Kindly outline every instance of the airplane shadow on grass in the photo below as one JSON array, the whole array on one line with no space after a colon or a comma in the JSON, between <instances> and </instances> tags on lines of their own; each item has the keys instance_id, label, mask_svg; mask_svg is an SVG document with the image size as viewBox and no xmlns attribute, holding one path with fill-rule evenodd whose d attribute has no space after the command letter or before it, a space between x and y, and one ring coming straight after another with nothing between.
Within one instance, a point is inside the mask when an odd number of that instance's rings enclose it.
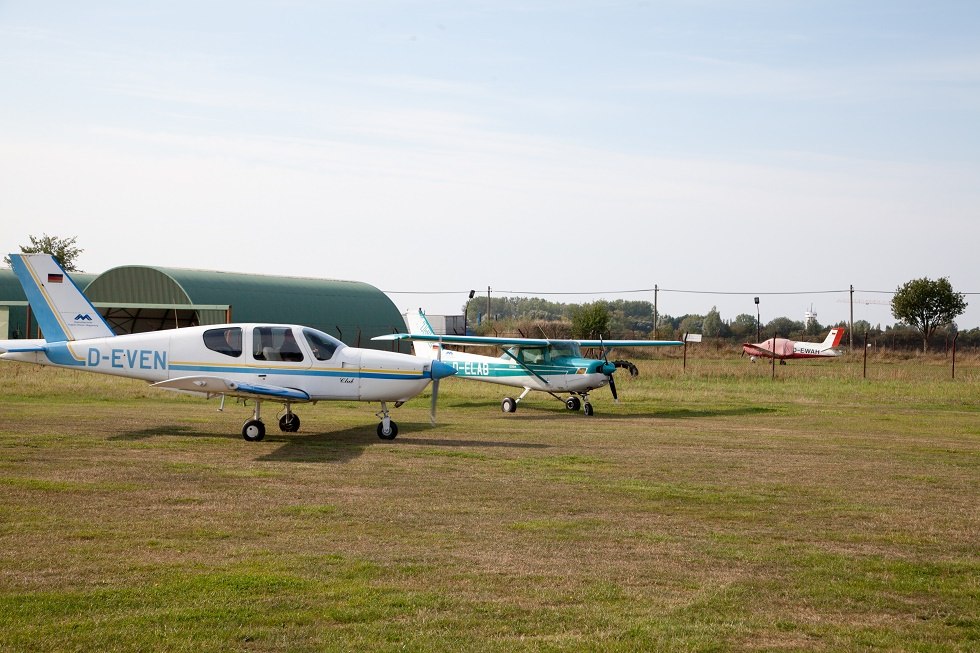
<instances>
[{"instance_id":1,"label":"airplane shadow on grass","mask_svg":"<svg viewBox=\"0 0 980 653\"><path fill-rule=\"evenodd\" d=\"M753 406L711 409L695 409L679 408L629 413L615 413L599 410L591 417L585 417L580 410L575 412L553 407L525 405L520 407L513 419L538 420L549 420L567 418L575 419L576 414L584 419L611 419L616 420L640 418L677 419L686 419L710 417L754 416L775 413L777 409L757 406Z\"/></svg>"},{"instance_id":2,"label":"airplane shadow on grass","mask_svg":"<svg viewBox=\"0 0 980 653\"><path fill-rule=\"evenodd\" d=\"M244 447L255 447L257 452L267 450L269 445L281 445L276 449L259 455L255 460L318 463L341 463L348 462L362 455L367 448L380 445L403 446L423 446L461 448L481 448L496 447L534 449L544 449L550 446L536 443L420 437L424 432L435 428L427 423L402 423L402 435L392 442L378 439L374 426L361 426L335 431L312 433L295 433L268 432L263 441L256 443L245 442L239 434L204 432L187 426L175 425L164 425L110 436L110 440L136 441L161 436L172 436L190 438L220 438L238 441Z\"/></svg>"},{"instance_id":3,"label":"airplane shadow on grass","mask_svg":"<svg viewBox=\"0 0 980 653\"><path fill-rule=\"evenodd\" d=\"M387 441L377 438L374 427L358 427L337 431L305 435L282 434L266 435L266 442L284 442L283 447L261 456L257 460L272 461L313 462L327 463L332 462L346 462L360 455L369 447L382 446L414 447L421 446L456 448L482 448L495 447L518 448L548 448L548 445L533 443L422 437L425 431L435 428L426 423L404 423L399 426L404 429L395 441Z\"/></svg>"}]
</instances>

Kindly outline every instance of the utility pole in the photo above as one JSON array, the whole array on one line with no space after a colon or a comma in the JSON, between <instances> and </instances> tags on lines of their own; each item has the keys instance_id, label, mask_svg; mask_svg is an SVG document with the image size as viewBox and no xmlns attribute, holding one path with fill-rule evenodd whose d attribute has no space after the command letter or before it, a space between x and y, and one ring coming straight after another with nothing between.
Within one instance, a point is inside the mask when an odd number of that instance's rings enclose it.
<instances>
[{"instance_id":1,"label":"utility pole","mask_svg":"<svg viewBox=\"0 0 980 653\"><path fill-rule=\"evenodd\" d=\"M658 337L658 287L655 283L654 294L653 312L654 320L653 335L653 339L657 339Z\"/></svg>"},{"instance_id":2,"label":"utility pole","mask_svg":"<svg viewBox=\"0 0 980 653\"><path fill-rule=\"evenodd\" d=\"M850 311L849 334L849 350L853 352L854 333L853 329L854 319L853 311L854 313L854 287L852 283L850 286Z\"/></svg>"}]
</instances>

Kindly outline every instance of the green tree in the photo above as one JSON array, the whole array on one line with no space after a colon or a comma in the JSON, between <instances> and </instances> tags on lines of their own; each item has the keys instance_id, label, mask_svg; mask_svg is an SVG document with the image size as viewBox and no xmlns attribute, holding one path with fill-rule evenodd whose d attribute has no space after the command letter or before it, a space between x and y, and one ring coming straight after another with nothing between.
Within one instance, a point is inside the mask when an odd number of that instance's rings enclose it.
<instances>
[{"instance_id":1,"label":"green tree","mask_svg":"<svg viewBox=\"0 0 980 653\"><path fill-rule=\"evenodd\" d=\"M756 339L757 335L757 316L744 313L739 315L730 323L729 328L732 336L744 341L748 339Z\"/></svg>"},{"instance_id":2,"label":"green tree","mask_svg":"<svg viewBox=\"0 0 980 653\"><path fill-rule=\"evenodd\" d=\"M702 325L704 336L716 338L719 337L727 337L731 334L728 325L723 322L716 306L713 306L711 310L705 315Z\"/></svg>"},{"instance_id":3,"label":"green tree","mask_svg":"<svg viewBox=\"0 0 980 653\"><path fill-rule=\"evenodd\" d=\"M955 318L964 312L967 306L962 293L954 292L948 278L944 277L934 281L928 278L915 279L907 282L898 288L891 302L892 313L895 318L912 327L921 334L924 352L928 350L928 340L938 327L952 323Z\"/></svg>"},{"instance_id":4,"label":"green tree","mask_svg":"<svg viewBox=\"0 0 980 653\"><path fill-rule=\"evenodd\" d=\"M762 338L772 337L773 333L779 334L779 337L790 338L805 331L802 321L795 321L786 317L777 317L763 327Z\"/></svg>"},{"instance_id":5,"label":"green tree","mask_svg":"<svg viewBox=\"0 0 980 653\"><path fill-rule=\"evenodd\" d=\"M572 332L576 338L592 339L609 336L609 310L604 302L598 301L593 303L581 305L572 315Z\"/></svg>"},{"instance_id":6,"label":"green tree","mask_svg":"<svg viewBox=\"0 0 980 653\"><path fill-rule=\"evenodd\" d=\"M699 334L703 333L704 323L704 316L695 314L687 314L680 321L678 328L681 334L692 333Z\"/></svg>"},{"instance_id":7,"label":"green tree","mask_svg":"<svg viewBox=\"0 0 980 653\"><path fill-rule=\"evenodd\" d=\"M29 236L30 246L21 246L21 253L28 254L46 253L52 255L67 272L78 272L75 262L77 258L84 250L80 249L75 246L78 237L63 238L43 234L42 237ZM9 266L11 262L9 256L4 256L3 261Z\"/></svg>"}]
</instances>

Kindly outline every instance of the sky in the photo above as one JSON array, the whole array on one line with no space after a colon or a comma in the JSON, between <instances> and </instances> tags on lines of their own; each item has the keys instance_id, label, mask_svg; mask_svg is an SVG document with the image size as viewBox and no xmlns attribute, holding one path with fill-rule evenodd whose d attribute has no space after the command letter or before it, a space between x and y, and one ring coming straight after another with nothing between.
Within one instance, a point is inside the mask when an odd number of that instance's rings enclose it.
<instances>
[{"instance_id":1,"label":"sky","mask_svg":"<svg viewBox=\"0 0 980 653\"><path fill-rule=\"evenodd\" d=\"M854 319L890 326L889 294L909 279L947 277L969 303L959 328L980 327L980 4L970 1L869 0L511 1L261 1L76 2L0 0L0 250L16 253L33 236L77 237L80 269L97 273L122 265L146 265L364 281L386 292L400 309L458 315L470 290L578 303L603 299L655 300L661 315L705 314L715 306L726 320L745 312L769 320L782 315L800 320L811 307L823 325L849 319L849 288L855 288Z\"/></svg>"}]
</instances>

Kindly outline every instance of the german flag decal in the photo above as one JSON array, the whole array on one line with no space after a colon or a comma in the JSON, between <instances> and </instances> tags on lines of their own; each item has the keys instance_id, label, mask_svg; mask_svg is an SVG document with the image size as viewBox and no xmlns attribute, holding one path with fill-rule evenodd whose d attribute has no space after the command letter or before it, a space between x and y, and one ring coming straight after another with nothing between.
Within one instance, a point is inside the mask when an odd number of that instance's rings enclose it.
<instances>
[{"instance_id":1,"label":"german flag decal","mask_svg":"<svg viewBox=\"0 0 980 653\"><path fill-rule=\"evenodd\" d=\"M47 276L48 283L63 283L64 274L49 273Z\"/></svg>"}]
</instances>

